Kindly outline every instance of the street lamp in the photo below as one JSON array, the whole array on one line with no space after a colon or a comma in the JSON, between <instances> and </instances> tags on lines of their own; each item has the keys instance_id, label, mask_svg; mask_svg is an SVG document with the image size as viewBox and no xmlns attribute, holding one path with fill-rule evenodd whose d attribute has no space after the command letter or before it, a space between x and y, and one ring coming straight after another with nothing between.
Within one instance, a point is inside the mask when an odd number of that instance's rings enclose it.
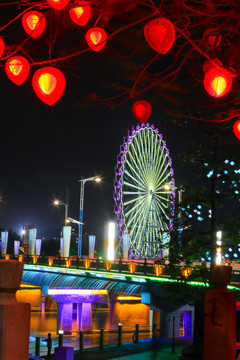
<instances>
[{"instance_id":1,"label":"street lamp","mask_svg":"<svg viewBox=\"0 0 240 360\"><path fill-rule=\"evenodd\" d=\"M98 176L93 176L95 177L83 178L81 180L77 180L80 182L80 204L79 221L79 225L78 244L78 254L79 258L81 258L82 242L82 236L83 218L83 212L84 194L84 186L87 181L90 181L101 182L101 178Z\"/></svg>"},{"instance_id":2,"label":"street lamp","mask_svg":"<svg viewBox=\"0 0 240 360\"><path fill-rule=\"evenodd\" d=\"M67 225L68 221L67 222L68 216L68 209L69 205L63 202L58 200L54 200L53 203L56 207L57 206L61 205L65 206L65 225Z\"/></svg>"}]
</instances>

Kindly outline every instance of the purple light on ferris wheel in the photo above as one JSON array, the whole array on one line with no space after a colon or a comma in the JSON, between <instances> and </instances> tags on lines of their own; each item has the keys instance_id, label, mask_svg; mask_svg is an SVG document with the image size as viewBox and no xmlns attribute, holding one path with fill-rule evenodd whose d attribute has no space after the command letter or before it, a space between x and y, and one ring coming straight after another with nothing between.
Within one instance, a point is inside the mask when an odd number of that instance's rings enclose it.
<instances>
[{"instance_id":1,"label":"purple light on ferris wheel","mask_svg":"<svg viewBox=\"0 0 240 360\"><path fill-rule=\"evenodd\" d=\"M153 125L145 124L138 125L132 128L121 147L121 151L117 160L117 166L115 170L116 177L115 184L115 193L114 198L116 206L115 207L117 214L119 233L119 237L122 238L124 229L129 229L131 236L132 255L136 258L147 257L151 257L150 248L150 239L147 239L148 234L144 233L142 241L144 246L136 246L138 239L133 240L136 233L141 238L141 228L145 228L145 225L141 225L141 219L145 216L144 212L147 207L142 206L138 208L138 199L144 198L140 195L145 188L146 192L150 191L154 191L154 184L161 184L161 179L172 184L175 183L173 177L172 160L169 156L169 151L166 147L166 142L162 140L162 136ZM162 215L155 217L161 219L161 223L154 227L160 229L162 225L164 230L160 230L158 240L162 236L161 234L172 226L171 221L167 214L161 213L162 204L153 208ZM153 197L154 201L159 198L161 200L165 196L165 202L169 203L171 213L173 214L175 199L175 191L165 193L160 192L160 196ZM151 171L151 176L145 176L148 171ZM158 177L152 182L152 175ZM131 220L128 226L128 219L129 215ZM155 246L156 252L160 246ZM135 214L135 209L138 209L137 214ZM156 258L160 254L155 254ZM163 166L158 164L164 164ZM158 190L156 189L156 195Z\"/></svg>"}]
</instances>

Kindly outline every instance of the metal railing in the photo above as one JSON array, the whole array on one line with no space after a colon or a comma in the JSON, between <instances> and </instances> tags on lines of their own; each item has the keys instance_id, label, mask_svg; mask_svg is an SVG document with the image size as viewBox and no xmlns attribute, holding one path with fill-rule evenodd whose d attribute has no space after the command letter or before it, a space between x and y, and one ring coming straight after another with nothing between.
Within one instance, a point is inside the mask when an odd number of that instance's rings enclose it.
<instances>
[{"instance_id":1,"label":"metal railing","mask_svg":"<svg viewBox=\"0 0 240 360\"><path fill-rule=\"evenodd\" d=\"M39 265L48 266L52 268L56 267L74 269L79 269L93 271L101 271L115 273L140 275L158 277L173 277L181 279L194 278L194 274L197 274L201 266L197 265L193 267L181 265L170 266L165 264L160 263L160 261L146 260L126 260L118 259L111 261L97 258L91 259L87 258L69 257L67 258L50 256L24 255L15 256L13 255L5 255L5 258L10 259L22 261L26 264L31 265ZM205 268L206 274L206 279L208 274L209 270L206 266ZM2 254L0 258L4 258Z\"/></svg>"},{"instance_id":2,"label":"metal railing","mask_svg":"<svg viewBox=\"0 0 240 360\"><path fill-rule=\"evenodd\" d=\"M83 352L87 349L91 349L98 348L102 349L108 345L116 345L121 346L125 342L134 341L132 342L137 343L141 340L152 339L156 339L157 329L156 323L154 323L152 331L146 332L146 329L140 329L139 324L136 324L134 332L124 332L124 329L120 323L116 332L105 332L103 328L95 332L93 339L93 334L89 334L86 337L83 331L78 332L78 335L73 337L71 336L65 336L61 334L52 338L51 335L51 342L49 345L45 339L41 339L40 337L36 337L35 340L29 343L29 359L37 360L42 359L41 356L47 356L47 354L54 354L54 348L60 346L69 346L74 348L74 351L78 351Z\"/></svg>"}]
</instances>

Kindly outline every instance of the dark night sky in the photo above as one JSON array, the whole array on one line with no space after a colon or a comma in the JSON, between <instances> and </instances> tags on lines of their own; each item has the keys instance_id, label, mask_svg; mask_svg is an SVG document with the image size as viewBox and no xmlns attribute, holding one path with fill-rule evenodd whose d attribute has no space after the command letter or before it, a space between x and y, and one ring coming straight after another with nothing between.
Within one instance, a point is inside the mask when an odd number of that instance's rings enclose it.
<instances>
[{"instance_id":1,"label":"dark night sky","mask_svg":"<svg viewBox=\"0 0 240 360\"><path fill-rule=\"evenodd\" d=\"M69 215L74 218L78 218L79 210L79 183L76 181L82 177L88 177L100 174L104 179L101 185L89 182L85 185L84 222L89 233L102 233L104 222L114 218L112 197L114 172L116 160L125 130L134 120L130 103L112 110L107 107L100 107L80 109L75 102L71 102L71 95L76 98L81 96L76 88L66 89L66 93L58 103L51 108L41 103L35 96L29 84L25 84L20 88L10 82L3 71L0 76L1 136L0 148L1 170L0 190L4 201L0 204L1 226L7 229L12 229L18 232L24 224L34 224L37 228L39 237L59 236L61 222L64 216L64 207L55 208L50 203L55 198L59 198L64 202L67 185L69 189ZM153 121L163 115L154 110L150 119L159 129L167 143L170 153L173 158L173 166L179 161L177 155L181 151L182 145L187 143L191 140L192 132L168 127L164 125L158 126L158 121Z\"/></svg>"},{"instance_id":2,"label":"dark night sky","mask_svg":"<svg viewBox=\"0 0 240 360\"><path fill-rule=\"evenodd\" d=\"M0 227L13 230L19 233L23 224L34 224L38 230L37 237L59 236L64 216L64 207L55 208L50 204L55 197L65 201L66 186L69 188L69 216L77 219L79 215L79 186L78 179L99 175L103 178L102 184L86 183L85 188L84 217L84 231L102 237L104 222L114 219L112 194L113 190L114 167L125 130L134 120L131 110L133 101L129 101L122 106L113 108L105 107L81 107L82 101L87 94L103 92L106 97L117 94L111 87L113 73L118 74L118 80L124 80L124 69L129 80L130 71L121 59L116 60L114 53L108 43L101 53L88 52L78 59L74 71L69 64L59 64L66 77L67 83L65 93L58 103L51 107L44 104L36 97L31 85L31 78L37 66L31 67L30 78L19 88L8 79L2 66L0 70L0 102L1 116L0 165L1 163L0 190L3 200L0 204ZM179 162L178 154L182 152L196 135L198 130L194 131L184 130L168 126L160 120L166 115L154 105L150 120L163 135L172 156L177 186L181 181L181 173L176 168ZM29 39L29 50L31 54L37 42L39 49L34 58L41 58L44 38L39 40ZM20 24L16 28L11 28L11 35L16 36L19 31L19 38L25 38ZM4 23L5 19L3 12L0 17L1 23ZM151 53L150 59L154 52L150 48ZM62 42L67 41L65 37ZM78 77L72 75L77 73Z\"/></svg>"}]
</instances>

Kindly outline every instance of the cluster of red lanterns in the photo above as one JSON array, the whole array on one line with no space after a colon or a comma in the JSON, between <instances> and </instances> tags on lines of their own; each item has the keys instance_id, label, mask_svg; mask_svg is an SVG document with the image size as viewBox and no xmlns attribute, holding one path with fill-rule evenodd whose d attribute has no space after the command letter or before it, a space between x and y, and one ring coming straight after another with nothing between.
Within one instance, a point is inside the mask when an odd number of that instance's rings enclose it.
<instances>
[{"instance_id":1,"label":"cluster of red lanterns","mask_svg":"<svg viewBox=\"0 0 240 360\"><path fill-rule=\"evenodd\" d=\"M32 83L36 95L45 103L51 106L57 102L61 97L64 91L66 83L63 73L59 69L49 66L41 69L37 70L33 76ZM147 42L151 48L160 54L165 54L171 50L175 40L175 29L173 23L169 20L165 18L155 18L148 22L144 28L144 35ZM218 59L214 58L206 61L203 65L204 76L204 86L209 95L218 98L227 94L230 90L232 86L232 75L228 70L224 68L222 62ZM15 56L8 59L5 65L5 71L10 80L19 86L23 84L29 76L30 70L30 65L26 58L19 56ZM46 19L42 13L37 11L27 11L22 18L22 25L27 34L34 39L38 38L44 31L46 27ZM69 15L72 21L79 26L85 26L88 22L91 16L91 7L87 1L80 1L70 6ZM107 35L104 29L97 27L93 27L88 30L85 37L88 45L93 51L97 52L101 51L106 44L107 40ZM135 102L132 108L133 114L138 121L145 123L148 119L151 113L151 105L146 101L142 100ZM205 31L203 35L204 42L211 47L216 47L220 45L221 40L221 36L216 29L210 28ZM48 4L56 10L63 10L68 4L70 0L47 0ZM233 130L237 138L240 139L240 120L234 124ZM5 50L5 44L2 38L0 38L0 59L3 55Z\"/></svg>"},{"instance_id":2,"label":"cluster of red lanterns","mask_svg":"<svg viewBox=\"0 0 240 360\"><path fill-rule=\"evenodd\" d=\"M54 67L44 67L36 71L33 76L32 81L33 88L35 92L39 99L48 105L51 106L57 102L61 97L65 89L66 82L63 73L58 69ZM29 75L30 71L30 67L29 63L25 57L19 56L15 56L8 59L5 65L5 70L7 75L12 82L19 86L23 84L27 79Z\"/></svg>"},{"instance_id":3,"label":"cluster of red lanterns","mask_svg":"<svg viewBox=\"0 0 240 360\"><path fill-rule=\"evenodd\" d=\"M32 80L32 85L35 92L39 99L49 106L51 106L59 100L64 92L66 83L63 73L59 69L49 66L37 70L34 74ZM12 82L19 86L23 84L28 78L30 71L30 65L27 59L21 56L13 56L6 61L5 70L8 77ZM27 11L22 18L22 25L27 34L34 39L38 38L44 31L46 27L46 19L42 13L37 11ZM86 1L81 1L77 6L75 5L70 8L69 15L73 22L80 26L85 26L89 21L91 14L91 6ZM98 52L106 45L107 39L107 33L101 28L95 27L88 30L86 34L86 41L89 47L96 52ZM47 0L50 6L57 10L63 10L69 2L69 0ZM0 56L1 58L5 50L5 44L2 38L0 38Z\"/></svg>"}]
</instances>

